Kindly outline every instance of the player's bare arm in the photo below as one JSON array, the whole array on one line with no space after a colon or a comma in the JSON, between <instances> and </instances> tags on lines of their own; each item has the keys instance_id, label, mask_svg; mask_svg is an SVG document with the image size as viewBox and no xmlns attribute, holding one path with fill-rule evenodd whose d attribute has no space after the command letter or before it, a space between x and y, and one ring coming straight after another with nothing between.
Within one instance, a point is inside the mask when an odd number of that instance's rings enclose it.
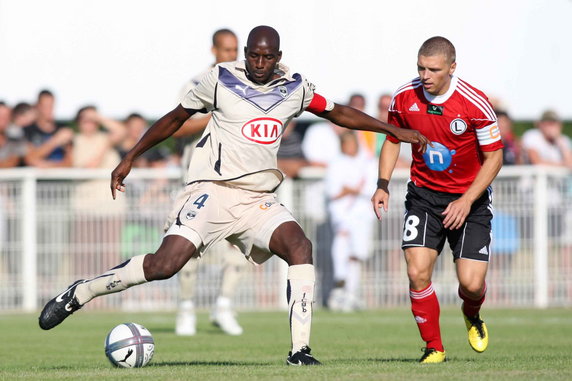
<instances>
[{"instance_id":1,"label":"player's bare arm","mask_svg":"<svg viewBox=\"0 0 572 381\"><path fill-rule=\"evenodd\" d=\"M192 118L187 119L184 123L172 136L176 138L182 137L189 136L201 133L206 127L211 118L211 114L203 116Z\"/></svg>"},{"instance_id":2,"label":"player's bare arm","mask_svg":"<svg viewBox=\"0 0 572 381\"><path fill-rule=\"evenodd\" d=\"M502 166L502 155L503 149L490 152L483 152L483 163L474 181L464 194L458 199L449 204L443 213L446 217L443 221L444 227L448 229L458 229L462 227L474 201L477 200L496 177Z\"/></svg>"},{"instance_id":3,"label":"player's bare arm","mask_svg":"<svg viewBox=\"0 0 572 381\"><path fill-rule=\"evenodd\" d=\"M125 187L123 181L130 171L134 160L147 150L174 134L190 116L197 112L197 110L188 110L179 105L177 107L165 115L153 124L134 147L130 150L111 174L111 193L114 200L116 196L116 190L124 193Z\"/></svg>"},{"instance_id":4,"label":"player's bare arm","mask_svg":"<svg viewBox=\"0 0 572 381\"><path fill-rule=\"evenodd\" d=\"M323 112L317 115L329 120L335 124L344 127L355 130L364 130L387 134L392 136L401 141L415 144L419 144L419 151L425 152L429 140L419 132L414 130L398 128L392 125L380 121L354 108L347 106L335 104L333 110Z\"/></svg>"},{"instance_id":5,"label":"player's bare arm","mask_svg":"<svg viewBox=\"0 0 572 381\"><path fill-rule=\"evenodd\" d=\"M378 187L371 199L373 208L378 220L381 219L381 207L386 212L388 211L389 203L389 194L388 185L390 180L398 158L400 150L400 143L395 143L385 140L379 158L379 166Z\"/></svg>"}]
</instances>

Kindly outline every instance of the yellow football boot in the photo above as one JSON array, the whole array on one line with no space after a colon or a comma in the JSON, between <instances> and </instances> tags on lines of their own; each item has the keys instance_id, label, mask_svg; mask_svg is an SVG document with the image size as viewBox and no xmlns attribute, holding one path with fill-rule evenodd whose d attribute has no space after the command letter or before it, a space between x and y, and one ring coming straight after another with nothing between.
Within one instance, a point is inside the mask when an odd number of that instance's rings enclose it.
<instances>
[{"instance_id":1,"label":"yellow football boot","mask_svg":"<svg viewBox=\"0 0 572 381\"><path fill-rule=\"evenodd\" d=\"M437 351L436 349L432 348L422 348L422 352L423 350L425 352L419 361L421 363L427 364L432 363L441 363L447 361L446 359L446 355L445 351Z\"/></svg>"},{"instance_id":2,"label":"yellow football boot","mask_svg":"<svg viewBox=\"0 0 572 381\"><path fill-rule=\"evenodd\" d=\"M486 325L479 315L473 318L470 318L463 314L466 326L468 333L468 340L470 345L473 350L479 353L483 352L487 349L488 345L488 331Z\"/></svg>"}]
</instances>

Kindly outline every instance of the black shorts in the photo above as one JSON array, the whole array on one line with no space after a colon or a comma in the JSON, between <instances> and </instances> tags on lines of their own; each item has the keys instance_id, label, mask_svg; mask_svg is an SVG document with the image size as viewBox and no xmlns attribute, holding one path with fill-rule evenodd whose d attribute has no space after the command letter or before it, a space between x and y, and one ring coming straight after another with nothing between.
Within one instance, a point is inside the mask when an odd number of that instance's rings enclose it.
<instances>
[{"instance_id":1,"label":"black shorts","mask_svg":"<svg viewBox=\"0 0 572 381\"><path fill-rule=\"evenodd\" d=\"M442 213L451 202L459 198L462 194L455 194L440 192L416 186L409 181L405 204L406 211L404 221L402 248L405 249L413 247L425 247L437 250L439 254L442 250L447 239L455 259L464 258L488 262L490 253L492 209L492 190L489 186L481 197L474 202L465 222L461 228L455 230L445 229L443 225L444 217Z\"/></svg>"}]
</instances>

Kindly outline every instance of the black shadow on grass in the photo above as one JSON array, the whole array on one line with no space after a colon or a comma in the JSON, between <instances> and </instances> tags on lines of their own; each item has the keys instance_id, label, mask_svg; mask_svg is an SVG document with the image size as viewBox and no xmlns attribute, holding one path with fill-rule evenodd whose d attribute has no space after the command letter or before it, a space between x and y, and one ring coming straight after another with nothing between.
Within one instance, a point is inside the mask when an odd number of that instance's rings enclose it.
<instances>
[{"instance_id":1,"label":"black shadow on grass","mask_svg":"<svg viewBox=\"0 0 572 381\"><path fill-rule=\"evenodd\" d=\"M405 358L372 358L365 360L368 361L372 362L393 363L397 362L408 363L414 363L419 362L419 359Z\"/></svg>"},{"instance_id":2,"label":"black shadow on grass","mask_svg":"<svg viewBox=\"0 0 572 381\"><path fill-rule=\"evenodd\" d=\"M229 336L223 332L220 328L214 326L203 329L199 329L197 330L197 334L202 334L222 336ZM175 334L175 328L160 327L154 328L149 326L145 326L149 329L150 332L155 333L171 333Z\"/></svg>"},{"instance_id":3,"label":"black shadow on grass","mask_svg":"<svg viewBox=\"0 0 572 381\"><path fill-rule=\"evenodd\" d=\"M396 358L381 359L377 359L372 358L365 360L368 361L372 362L391 363L399 363L397 362L406 363L418 363L419 359ZM473 358L467 358L447 357L447 363L454 362L474 362L478 361Z\"/></svg>"},{"instance_id":4,"label":"black shadow on grass","mask_svg":"<svg viewBox=\"0 0 572 381\"><path fill-rule=\"evenodd\" d=\"M252 362L243 362L221 361L181 361L179 362L154 362L148 365L151 367L176 366L271 366L276 365L272 363Z\"/></svg>"}]
</instances>

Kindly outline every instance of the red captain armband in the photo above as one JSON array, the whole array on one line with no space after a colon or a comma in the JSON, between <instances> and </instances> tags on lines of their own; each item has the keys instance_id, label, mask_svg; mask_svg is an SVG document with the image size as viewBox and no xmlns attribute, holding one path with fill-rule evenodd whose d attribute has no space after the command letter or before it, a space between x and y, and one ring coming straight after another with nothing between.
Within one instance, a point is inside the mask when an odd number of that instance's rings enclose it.
<instances>
[{"instance_id":1,"label":"red captain armband","mask_svg":"<svg viewBox=\"0 0 572 381\"><path fill-rule=\"evenodd\" d=\"M314 93L312 100L309 105L306 109L306 111L316 114L319 114L325 111L330 111L334 107L329 107L328 103L330 103L324 97L317 93Z\"/></svg>"}]
</instances>

